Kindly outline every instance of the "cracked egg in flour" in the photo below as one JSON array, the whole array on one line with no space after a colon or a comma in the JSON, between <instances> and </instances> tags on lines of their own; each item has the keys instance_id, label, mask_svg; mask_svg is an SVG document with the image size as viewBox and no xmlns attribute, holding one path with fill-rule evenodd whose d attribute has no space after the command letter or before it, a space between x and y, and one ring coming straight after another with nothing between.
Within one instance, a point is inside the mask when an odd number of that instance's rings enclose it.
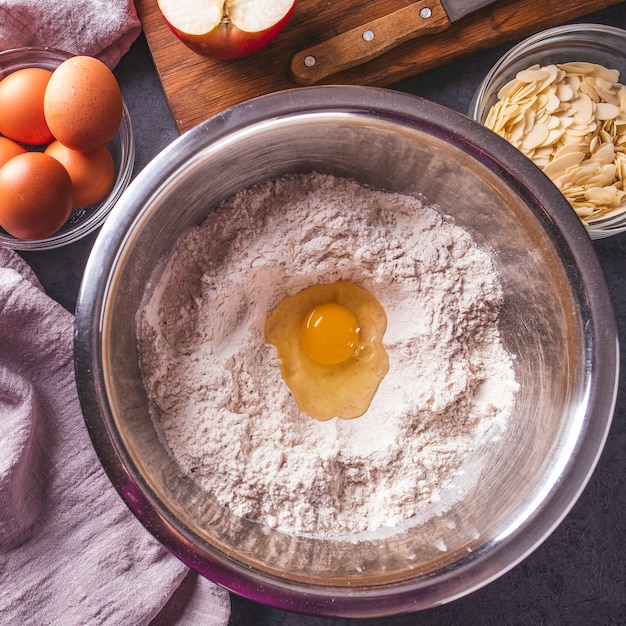
<instances>
[{"instance_id":1,"label":"cracked egg in flour","mask_svg":"<svg viewBox=\"0 0 626 626\"><path fill-rule=\"evenodd\" d=\"M389 361L382 341L387 321L385 311L376 298L367 290L347 281L340 280L330 284L316 285L284 298L268 318L265 327L266 339L275 346L281 362L281 375L292 392L299 407L306 414L319 420L327 420L336 417L347 419L359 417L367 410L380 382L389 369Z\"/></svg>"}]
</instances>

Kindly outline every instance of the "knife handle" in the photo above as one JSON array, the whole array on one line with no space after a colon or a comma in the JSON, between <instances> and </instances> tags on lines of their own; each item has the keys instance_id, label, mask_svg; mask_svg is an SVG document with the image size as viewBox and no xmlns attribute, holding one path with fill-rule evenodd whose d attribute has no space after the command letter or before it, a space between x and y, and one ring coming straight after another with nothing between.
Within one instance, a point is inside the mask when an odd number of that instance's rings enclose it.
<instances>
[{"instance_id":1,"label":"knife handle","mask_svg":"<svg viewBox=\"0 0 626 626\"><path fill-rule=\"evenodd\" d=\"M292 59L290 69L293 80L300 85L312 85L333 74L352 68L375 58L404 42L419 36L437 33L449 27L450 21L442 5L440 0L420 0L380 18L345 32L323 42L295 54Z\"/></svg>"}]
</instances>

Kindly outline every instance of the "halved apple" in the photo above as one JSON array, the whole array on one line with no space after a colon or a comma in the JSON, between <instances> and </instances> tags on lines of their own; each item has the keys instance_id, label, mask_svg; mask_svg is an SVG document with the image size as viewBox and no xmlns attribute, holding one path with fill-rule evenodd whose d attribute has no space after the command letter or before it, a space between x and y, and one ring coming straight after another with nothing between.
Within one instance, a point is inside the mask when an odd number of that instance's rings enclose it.
<instances>
[{"instance_id":1,"label":"halved apple","mask_svg":"<svg viewBox=\"0 0 626 626\"><path fill-rule=\"evenodd\" d=\"M217 59L229 59L248 55L268 45L285 26L295 6L296 0L158 0L158 6L166 22L175 35L186 45L198 54Z\"/></svg>"}]
</instances>

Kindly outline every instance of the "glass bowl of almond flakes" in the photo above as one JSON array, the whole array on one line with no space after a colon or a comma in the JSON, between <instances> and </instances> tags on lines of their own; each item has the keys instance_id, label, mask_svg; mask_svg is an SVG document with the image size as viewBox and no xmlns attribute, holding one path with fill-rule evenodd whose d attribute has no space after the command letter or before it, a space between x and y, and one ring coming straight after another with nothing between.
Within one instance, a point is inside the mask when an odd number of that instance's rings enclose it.
<instances>
[{"instance_id":1,"label":"glass bowl of almond flakes","mask_svg":"<svg viewBox=\"0 0 626 626\"><path fill-rule=\"evenodd\" d=\"M470 105L469 116L503 137L528 157L546 174L565 196L585 226L592 239L599 239L626 231L626 85L626 30L604 25L583 23L560 26L540 32L520 42L499 59L479 86Z\"/></svg>"}]
</instances>

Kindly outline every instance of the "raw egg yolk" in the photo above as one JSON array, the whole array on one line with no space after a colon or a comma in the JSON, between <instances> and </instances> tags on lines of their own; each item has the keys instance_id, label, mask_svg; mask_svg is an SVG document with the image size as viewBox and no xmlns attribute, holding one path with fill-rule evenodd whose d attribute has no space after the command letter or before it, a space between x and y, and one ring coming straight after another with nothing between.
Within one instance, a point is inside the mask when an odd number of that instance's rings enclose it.
<instances>
[{"instance_id":1,"label":"raw egg yolk","mask_svg":"<svg viewBox=\"0 0 626 626\"><path fill-rule=\"evenodd\" d=\"M355 355L359 348L359 334L360 330L355 316L345 307L335 303L324 303L313 308L304 319L300 331L300 341L303 350L308 357L317 363L324 365L336 365L342 363Z\"/></svg>"},{"instance_id":2,"label":"raw egg yolk","mask_svg":"<svg viewBox=\"0 0 626 626\"><path fill-rule=\"evenodd\" d=\"M351 419L361 416L367 411L380 383L389 370L388 357L382 341L387 321L384 309L372 293L362 287L344 280L328 284L314 285L282 300L268 317L265 324L266 340L275 346L281 365L281 374L301 411L318 420L326 420L334 418Z\"/></svg>"}]
</instances>

